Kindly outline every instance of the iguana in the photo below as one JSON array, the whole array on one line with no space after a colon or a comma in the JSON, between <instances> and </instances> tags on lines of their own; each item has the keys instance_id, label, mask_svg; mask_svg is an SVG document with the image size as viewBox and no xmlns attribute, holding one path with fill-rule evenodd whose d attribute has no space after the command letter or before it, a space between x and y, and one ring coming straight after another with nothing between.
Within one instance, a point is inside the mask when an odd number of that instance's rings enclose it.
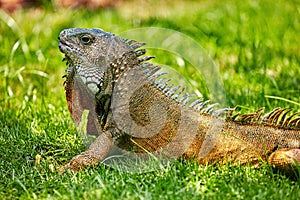
<instances>
[{"instance_id":1,"label":"iguana","mask_svg":"<svg viewBox=\"0 0 300 200\"><path fill-rule=\"evenodd\" d=\"M76 156L65 166L60 170L64 171L68 168L75 171L88 167L96 166L116 150L132 152L139 156L151 153L168 155L190 159L195 159L201 164L233 162L239 164L249 163L256 166L261 160L282 169L296 168L296 163L300 163L300 120L299 113L292 113L290 109L277 108L265 115L263 107L252 114L235 114L234 109L216 109L213 104L201 99L192 101L179 87L175 87L160 77L162 73L156 72L161 68L148 62L153 57L144 55L146 51L139 48L146 44L131 40L125 39L99 29L72 28L63 30L58 37L60 51L64 53L68 66L65 83L65 90L68 107L75 122L78 126L84 110L89 110L87 128L87 133L98 136L87 150Z\"/></svg>"}]
</instances>

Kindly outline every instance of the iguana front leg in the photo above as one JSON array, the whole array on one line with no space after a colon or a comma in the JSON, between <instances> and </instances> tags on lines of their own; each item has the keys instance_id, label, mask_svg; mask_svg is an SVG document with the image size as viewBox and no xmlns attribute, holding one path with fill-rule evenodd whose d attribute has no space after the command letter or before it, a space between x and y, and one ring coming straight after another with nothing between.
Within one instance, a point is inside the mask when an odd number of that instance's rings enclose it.
<instances>
[{"instance_id":1,"label":"iguana front leg","mask_svg":"<svg viewBox=\"0 0 300 200\"><path fill-rule=\"evenodd\" d=\"M112 139L110 135L109 131L103 133L99 136L96 139L90 146L87 150L76 156L72 158L70 162L66 165L60 168L59 172L63 173L67 170L76 171L89 167L93 167L98 166L98 163L104 160L108 154L112 146Z\"/></svg>"}]
</instances>

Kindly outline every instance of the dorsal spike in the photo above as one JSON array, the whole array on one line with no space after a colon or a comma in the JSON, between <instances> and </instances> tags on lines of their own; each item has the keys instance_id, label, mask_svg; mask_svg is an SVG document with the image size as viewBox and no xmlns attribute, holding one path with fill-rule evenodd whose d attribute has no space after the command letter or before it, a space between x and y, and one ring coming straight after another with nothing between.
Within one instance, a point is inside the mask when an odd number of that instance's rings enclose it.
<instances>
[{"instance_id":1,"label":"dorsal spike","mask_svg":"<svg viewBox=\"0 0 300 200\"><path fill-rule=\"evenodd\" d=\"M297 125L299 125L300 117L300 116L298 117L297 117L291 120L287 125L289 128L299 128L300 129L300 127Z\"/></svg>"},{"instance_id":2,"label":"dorsal spike","mask_svg":"<svg viewBox=\"0 0 300 200\"><path fill-rule=\"evenodd\" d=\"M131 45L137 42L138 41L134 40L124 39L127 44Z\"/></svg>"},{"instance_id":3,"label":"dorsal spike","mask_svg":"<svg viewBox=\"0 0 300 200\"><path fill-rule=\"evenodd\" d=\"M187 105L190 101L191 99L191 95L187 95L187 96L182 102L183 105Z\"/></svg>"},{"instance_id":4,"label":"dorsal spike","mask_svg":"<svg viewBox=\"0 0 300 200\"><path fill-rule=\"evenodd\" d=\"M158 85L165 81L166 79L167 78L163 77L161 78L156 81L156 85Z\"/></svg>"},{"instance_id":5,"label":"dorsal spike","mask_svg":"<svg viewBox=\"0 0 300 200\"><path fill-rule=\"evenodd\" d=\"M230 121L236 122L238 117L242 114L239 112L230 117Z\"/></svg>"},{"instance_id":6,"label":"dorsal spike","mask_svg":"<svg viewBox=\"0 0 300 200\"><path fill-rule=\"evenodd\" d=\"M260 121L262 115L263 115L265 108L263 107L261 108L259 108L259 109L255 111L255 115L253 119L253 121L258 122Z\"/></svg>"},{"instance_id":7,"label":"dorsal spike","mask_svg":"<svg viewBox=\"0 0 300 200\"><path fill-rule=\"evenodd\" d=\"M144 42L139 42L135 40L127 39L123 39L125 42L126 43L132 47L134 49L136 49L142 46L146 45L146 43Z\"/></svg>"},{"instance_id":8,"label":"dorsal spike","mask_svg":"<svg viewBox=\"0 0 300 200\"><path fill-rule=\"evenodd\" d=\"M298 117L296 123L295 124L295 128L296 128L300 129L300 117Z\"/></svg>"},{"instance_id":9,"label":"dorsal spike","mask_svg":"<svg viewBox=\"0 0 300 200\"><path fill-rule=\"evenodd\" d=\"M255 122L254 119L256 114L254 113L249 113L251 114L246 114L240 115L240 120L239 118L240 122L242 122L244 124L250 124L254 122Z\"/></svg>"},{"instance_id":10,"label":"dorsal spike","mask_svg":"<svg viewBox=\"0 0 300 200\"><path fill-rule=\"evenodd\" d=\"M136 42L136 43L129 45L134 49L136 49L141 47L145 45L147 43L141 42Z\"/></svg>"},{"instance_id":11,"label":"dorsal spike","mask_svg":"<svg viewBox=\"0 0 300 200\"><path fill-rule=\"evenodd\" d=\"M174 85L172 84L170 85L168 85L163 91L163 93L167 94L172 87L173 89Z\"/></svg>"},{"instance_id":12,"label":"dorsal spike","mask_svg":"<svg viewBox=\"0 0 300 200\"><path fill-rule=\"evenodd\" d=\"M184 92L185 88L183 86L182 89L173 96L173 99L178 99L180 95Z\"/></svg>"},{"instance_id":13,"label":"dorsal spike","mask_svg":"<svg viewBox=\"0 0 300 200\"><path fill-rule=\"evenodd\" d=\"M218 103L214 103L214 104L209 105L203 109L202 110L203 114L204 113L212 114L214 110L214 108L217 104L218 106Z\"/></svg>"},{"instance_id":14,"label":"dorsal spike","mask_svg":"<svg viewBox=\"0 0 300 200\"><path fill-rule=\"evenodd\" d=\"M141 63L145 61L147 61L153 58L155 58L155 56L145 56L141 58L138 58L138 62Z\"/></svg>"},{"instance_id":15,"label":"dorsal spike","mask_svg":"<svg viewBox=\"0 0 300 200\"><path fill-rule=\"evenodd\" d=\"M187 105L185 104L189 101L190 97L186 92L179 100L178 98L178 102L182 104L183 105Z\"/></svg>"},{"instance_id":16,"label":"dorsal spike","mask_svg":"<svg viewBox=\"0 0 300 200\"><path fill-rule=\"evenodd\" d=\"M189 107L194 108L195 108L195 106L201 102L203 102L203 99L196 99L196 100L192 102L189 106Z\"/></svg>"},{"instance_id":17,"label":"dorsal spike","mask_svg":"<svg viewBox=\"0 0 300 200\"><path fill-rule=\"evenodd\" d=\"M157 83L157 87L158 87L162 90L163 90L168 86L168 82L172 80L171 79L166 79L168 80L164 80L163 82L161 81L158 85ZM164 79L166 78L161 78Z\"/></svg>"},{"instance_id":18,"label":"dorsal spike","mask_svg":"<svg viewBox=\"0 0 300 200\"><path fill-rule=\"evenodd\" d=\"M196 110L202 111L201 110L211 101L209 100L205 100L207 101L203 101L198 104L194 106Z\"/></svg>"},{"instance_id":19,"label":"dorsal spike","mask_svg":"<svg viewBox=\"0 0 300 200\"><path fill-rule=\"evenodd\" d=\"M284 127L285 122L287 119L287 114L291 112L293 110L291 109L286 109L286 111L282 114L281 119L279 123L280 126Z\"/></svg>"},{"instance_id":20,"label":"dorsal spike","mask_svg":"<svg viewBox=\"0 0 300 200\"><path fill-rule=\"evenodd\" d=\"M180 86L172 87L165 93L170 97L172 97L178 90L181 86L179 85Z\"/></svg>"},{"instance_id":21,"label":"dorsal spike","mask_svg":"<svg viewBox=\"0 0 300 200\"><path fill-rule=\"evenodd\" d=\"M155 81L155 79L156 79L163 75L167 74L167 72L159 72L161 73L156 73L149 77L150 82L151 81Z\"/></svg>"},{"instance_id":22,"label":"dorsal spike","mask_svg":"<svg viewBox=\"0 0 300 200\"><path fill-rule=\"evenodd\" d=\"M264 115L262 119L262 123L269 124L271 124L271 122L273 120L269 120L273 118L272 117L276 114L276 110L277 111L281 108L278 107L274 109L270 112Z\"/></svg>"},{"instance_id":23,"label":"dorsal spike","mask_svg":"<svg viewBox=\"0 0 300 200\"><path fill-rule=\"evenodd\" d=\"M278 125L280 121L279 118L280 120L281 114L287 109L285 108L281 109L278 109L274 114L272 117L273 118L269 120L271 120L271 124L276 125Z\"/></svg>"},{"instance_id":24,"label":"dorsal spike","mask_svg":"<svg viewBox=\"0 0 300 200\"><path fill-rule=\"evenodd\" d=\"M144 49L140 49L136 51L135 52L136 56L138 57L145 54L146 52L146 50Z\"/></svg>"},{"instance_id":25,"label":"dorsal spike","mask_svg":"<svg viewBox=\"0 0 300 200\"><path fill-rule=\"evenodd\" d=\"M190 108L190 102L191 100L196 98L198 96L195 94L190 94L186 93L183 98L182 97L181 103L186 106L189 105ZM195 102L195 100L192 101Z\"/></svg>"},{"instance_id":26,"label":"dorsal spike","mask_svg":"<svg viewBox=\"0 0 300 200\"><path fill-rule=\"evenodd\" d=\"M264 107L257 110L253 113L241 114L239 113L233 116L234 117L229 117L230 120L238 123L245 124L257 124L261 122L261 116L263 115L264 111Z\"/></svg>"},{"instance_id":27,"label":"dorsal spike","mask_svg":"<svg viewBox=\"0 0 300 200\"><path fill-rule=\"evenodd\" d=\"M283 127L290 127L291 126L290 123L294 118L296 116L299 114L300 114L300 112L296 112L294 113L287 118L283 125Z\"/></svg>"},{"instance_id":28,"label":"dorsal spike","mask_svg":"<svg viewBox=\"0 0 300 200\"><path fill-rule=\"evenodd\" d=\"M143 69L144 73L146 73L147 76L150 77L155 74L155 73L161 69L159 66L153 65L147 62L142 64L141 65Z\"/></svg>"},{"instance_id":29,"label":"dorsal spike","mask_svg":"<svg viewBox=\"0 0 300 200\"><path fill-rule=\"evenodd\" d=\"M230 118L233 114L233 112L238 108L236 107L235 107L230 110L228 110L228 117Z\"/></svg>"}]
</instances>

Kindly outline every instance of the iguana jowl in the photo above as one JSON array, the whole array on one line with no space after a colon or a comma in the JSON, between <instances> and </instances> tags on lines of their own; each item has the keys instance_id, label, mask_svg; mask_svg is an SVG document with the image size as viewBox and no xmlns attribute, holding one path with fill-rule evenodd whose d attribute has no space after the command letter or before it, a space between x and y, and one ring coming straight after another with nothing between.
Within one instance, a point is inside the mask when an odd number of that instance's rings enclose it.
<instances>
[{"instance_id":1,"label":"iguana jowl","mask_svg":"<svg viewBox=\"0 0 300 200\"><path fill-rule=\"evenodd\" d=\"M99 29L87 29L73 28L64 30L59 34L59 48L65 55L68 66L65 84L66 97L69 109L76 124L80 123L81 115L84 110L89 110L87 129L88 134L98 135L97 139L90 145L89 149L74 157L66 167L74 170L78 170L88 166L96 166L110 154L115 147L127 151L135 152L141 156L150 152L158 153L162 148L166 153L187 158L195 158L202 164L217 162L223 163L230 162L243 164L248 163L257 164L259 160L265 161L272 165L282 168L288 168L295 165L295 161L300 163L300 118L298 113L291 114L291 110L277 108L263 116L263 108L251 114L233 114L231 109L221 109L217 110L207 101L198 100L190 102L188 95L181 94L179 87L174 87L161 80L157 72L160 68L146 61L154 57L148 56L140 57L145 54L145 49L138 49L145 44L130 40L124 39ZM226 113L226 120L219 116Z\"/></svg>"}]
</instances>

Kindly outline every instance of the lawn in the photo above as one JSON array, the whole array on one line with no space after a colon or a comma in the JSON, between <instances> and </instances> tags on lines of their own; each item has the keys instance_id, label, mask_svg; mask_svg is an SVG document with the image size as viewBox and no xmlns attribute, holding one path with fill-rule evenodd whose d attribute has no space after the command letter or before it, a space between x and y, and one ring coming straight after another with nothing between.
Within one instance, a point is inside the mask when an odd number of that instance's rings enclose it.
<instances>
[{"instance_id":1,"label":"lawn","mask_svg":"<svg viewBox=\"0 0 300 200\"><path fill-rule=\"evenodd\" d=\"M58 174L57 170L86 147L75 127L67 108L63 85L66 66L62 61L63 55L59 52L57 37L61 30L71 27L98 27L118 35L123 35L130 30L146 27L159 27L177 31L203 48L214 62L223 96L221 104L231 107L238 105L242 108L242 112L251 112L263 106L269 111L276 107L288 107L300 112L300 2L296 0L287 1L255 0L224 0L221 4L218 0L186 1L166 1L160 4L156 0L142 1L133 0L124 2L114 8L95 10L78 9L74 10L55 7L48 4L43 8L22 9L10 14L0 10L0 179L0 199L7 199L300 199L299 178L291 178L264 164L259 170L248 166L217 165L200 166L196 163L175 161L166 164L162 169L143 173L125 173L102 165L97 168L75 173ZM193 66L190 60L166 50L149 48L149 54L157 57L153 62L173 67L191 86L190 90L209 98L213 92L206 83L207 79L197 72L197 66ZM159 38L148 37L146 43ZM187 51L196 49L186 45Z\"/></svg>"}]
</instances>

